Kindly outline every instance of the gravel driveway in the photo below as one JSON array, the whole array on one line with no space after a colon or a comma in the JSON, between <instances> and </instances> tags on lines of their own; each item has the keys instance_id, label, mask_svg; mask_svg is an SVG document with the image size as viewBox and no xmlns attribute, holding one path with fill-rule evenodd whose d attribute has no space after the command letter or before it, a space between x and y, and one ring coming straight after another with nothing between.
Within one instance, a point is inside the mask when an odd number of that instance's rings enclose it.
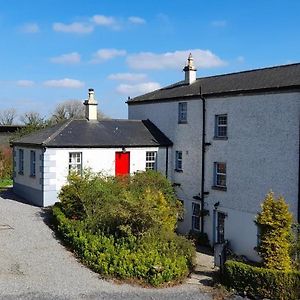
<instances>
[{"instance_id":1,"label":"gravel driveway","mask_svg":"<svg viewBox=\"0 0 300 300\"><path fill-rule=\"evenodd\" d=\"M198 286L185 284L177 287L161 289L149 289L123 284L118 284L100 279L98 274L91 271L79 263L70 252L65 249L54 236L52 231L43 221L44 214L42 209L22 203L10 192L0 192L0 240L1 244L0 251L0 299L125 299L197 299L204 300L213 299L209 295L200 293Z\"/></svg>"}]
</instances>

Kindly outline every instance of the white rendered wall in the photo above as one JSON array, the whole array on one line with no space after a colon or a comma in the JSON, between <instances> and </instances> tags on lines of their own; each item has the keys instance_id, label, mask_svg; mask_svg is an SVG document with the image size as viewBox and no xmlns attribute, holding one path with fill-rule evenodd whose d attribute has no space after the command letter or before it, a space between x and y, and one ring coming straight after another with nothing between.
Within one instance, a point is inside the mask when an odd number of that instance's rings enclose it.
<instances>
[{"instance_id":1,"label":"white rendered wall","mask_svg":"<svg viewBox=\"0 0 300 300\"><path fill-rule=\"evenodd\" d=\"M42 190L42 182L41 184L42 171L41 166L42 168L42 163L41 156L43 152L42 149L36 148L23 147L15 146L13 150L14 152L14 182L27 186L34 189ZM36 176L30 176L30 151L32 150L36 152ZM24 153L24 170L23 174L19 174L19 149L23 149Z\"/></svg>"},{"instance_id":2,"label":"white rendered wall","mask_svg":"<svg viewBox=\"0 0 300 300\"><path fill-rule=\"evenodd\" d=\"M191 100L187 101L183 99L178 101L129 105L128 109L129 113L129 119L150 119L174 144L170 150L169 161L169 177L173 182L181 184L175 188L179 199L184 200L185 217L183 221L179 222L178 227L181 232L188 232L192 226L192 202L198 202L192 198L201 192L201 168L202 114L202 105L201 101ZM187 102L187 124L178 124L178 102ZM183 172L178 172L174 171L175 167L175 151L182 151L183 157Z\"/></svg>"},{"instance_id":3,"label":"white rendered wall","mask_svg":"<svg viewBox=\"0 0 300 300\"><path fill-rule=\"evenodd\" d=\"M56 148L47 148L44 157L45 171L44 178L44 186L46 203L45 206L53 204L58 201L57 196L61 188L66 182L69 171L69 152L82 152L82 165L83 169L87 168L91 168L93 172L100 172L108 176L115 175L115 152L122 152L122 148L81 148L83 149L69 148L58 149ZM126 148L126 152L130 152L130 173L133 173L137 171L144 171L146 163L146 151L157 151L157 169L163 173L165 173L166 150L163 148L159 149L158 147L140 148Z\"/></svg>"},{"instance_id":4,"label":"white rendered wall","mask_svg":"<svg viewBox=\"0 0 300 300\"><path fill-rule=\"evenodd\" d=\"M257 259L256 252L252 249L256 246L257 238L257 228L253 221L267 192L271 189L278 195L284 195L296 220L297 215L298 187L299 135L300 93L278 93L247 96L222 97L214 99L210 98L206 100L206 142L210 142L211 146L206 147L205 158L205 191L210 193L205 198L205 208L210 209L210 216L205 217L205 229L212 244L215 227L213 223L213 211L215 203L220 202L218 210L227 214L225 221L225 238L230 240L232 247L237 253L246 255L250 258ZM202 120L201 99L196 99L182 102L188 102L188 124L177 124L178 101L129 105L129 119L149 119L174 142L173 150L183 150L183 173L171 173L171 179L182 184L177 190L178 197L185 201L186 214L184 222L180 222L179 227L181 231L186 232L191 229L191 221L193 196L200 192L201 174L201 148ZM227 191L212 190L213 182L213 168L214 162L227 162ZM228 140L214 140L215 118L216 114L228 114ZM174 167L174 156L170 156L170 165Z\"/></svg>"}]
</instances>

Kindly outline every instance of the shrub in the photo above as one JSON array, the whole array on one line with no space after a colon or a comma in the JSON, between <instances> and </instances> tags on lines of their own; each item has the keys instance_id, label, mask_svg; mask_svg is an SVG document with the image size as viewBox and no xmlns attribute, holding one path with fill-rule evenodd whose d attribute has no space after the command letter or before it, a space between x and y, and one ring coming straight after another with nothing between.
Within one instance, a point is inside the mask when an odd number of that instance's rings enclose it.
<instances>
[{"instance_id":1,"label":"shrub","mask_svg":"<svg viewBox=\"0 0 300 300\"><path fill-rule=\"evenodd\" d=\"M267 268L290 271L292 265L290 255L292 245L291 242L291 238L292 214L290 213L283 197L276 198L275 200L273 192L269 192L266 197L262 205L262 211L257 215L256 222L260 231L260 243L258 247L258 252L262 259L263 266Z\"/></svg>"},{"instance_id":2,"label":"shrub","mask_svg":"<svg viewBox=\"0 0 300 300\"><path fill-rule=\"evenodd\" d=\"M173 282L183 279L188 273L190 268L193 264L193 260L195 253L194 248L190 242L184 238L164 232L154 232L149 231L141 237L132 236L122 237L118 237L106 234L100 231L96 234L88 231L85 227L84 221L68 219L64 214L61 208L61 204L56 204L53 208L53 214L57 230L63 238L74 250L84 263L104 276L112 276L124 279L134 278L151 284L157 286L165 282Z\"/></svg>"},{"instance_id":3,"label":"shrub","mask_svg":"<svg viewBox=\"0 0 300 300\"><path fill-rule=\"evenodd\" d=\"M189 238L193 240L197 245L206 246L208 247L210 245L209 242L208 235L205 233L204 233L197 231L191 230L189 233Z\"/></svg>"},{"instance_id":4,"label":"shrub","mask_svg":"<svg viewBox=\"0 0 300 300\"><path fill-rule=\"evenodd\" d=\"M63 187L59 195L65 215L70 218L85 220L88 227L95 232L99 230L120 236L124 236L132 234L137 235L141 235L150 230L156 228L160 228L160 230L173 232L176 226L177 221L177 217L181 212L180 202L176 198L172 187L169 181L162 174L155 172L145 172L136 174L131 177L106 177L85 171L82 177L75 174L69 175L68 184Z\"/></svg>"},{"instance_id":5,"label":"shrub","mask_svg":"<svg viewBox=\"0 0 300 300\"><path fill-rule=\"evenodd\" d=\"M233 261L226 261L224 268L224 272L222 276L223 283L229 288L234 289L241 294L247 294L247 296L272 299L289 300L298 300L300 297L300 272L296 271L285 271L255 267L244 263Z\"/></svg>"},{"instance_id":6,"label":"shrub","mask_svg":"<svg viewBox=\"0 0 300 300\"><path fill-rule=\"evenodd\" d=\"M3 179L8 179L12 177L12 150L8 147L4 147L0 148L0 178Z\"/></svg>"}]
</instances>

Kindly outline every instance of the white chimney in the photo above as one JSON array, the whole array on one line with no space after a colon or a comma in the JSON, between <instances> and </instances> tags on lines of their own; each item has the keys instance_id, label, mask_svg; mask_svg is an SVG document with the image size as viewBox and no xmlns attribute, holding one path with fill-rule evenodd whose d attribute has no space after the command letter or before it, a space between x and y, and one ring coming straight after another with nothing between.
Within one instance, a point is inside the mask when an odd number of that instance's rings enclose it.
<instances>
[{"instance_id":1,"label":"white chimney","mask_svg":"<svg viewBox=\"0 0 300 300\"><path fill-rule=\"evenodd\" d=\"M97 120L97 106L98 104L94 97L94 89L90 88L88 91L88 99L84 101L85 109L85 115L86 119L90 121Z\"/></svg>"},{"instance_id":2,"label":"white chimney","mask_svg":"<svg viewBox=\"0 0 300 300\"><path fill-rule=\"evenodd\" d=\"M185 83L187 84L191 84L195 82L196 80L196 72L197 70L194 65L194 60L191 53L190 53L188 57L187 64L184 68L183 70L185 73Z\"/></svg>"}]
</instances>

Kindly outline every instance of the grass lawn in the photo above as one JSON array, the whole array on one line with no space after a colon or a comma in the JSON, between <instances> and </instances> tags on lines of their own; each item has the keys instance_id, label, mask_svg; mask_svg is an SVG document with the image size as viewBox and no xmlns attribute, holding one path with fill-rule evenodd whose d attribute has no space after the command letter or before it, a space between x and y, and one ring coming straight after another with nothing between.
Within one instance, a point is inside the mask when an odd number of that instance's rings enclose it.
<instances>
[{"instance_id":1,"label":"grass lawn","mask_svg":"<svg viewBox=\"0 0 300 300\"><path fill-rule=\"evenodd\" d=\"M12 185L13 183L12 179L0 179L0 188L4 188Z\"/></svg>"}]
</instances>

